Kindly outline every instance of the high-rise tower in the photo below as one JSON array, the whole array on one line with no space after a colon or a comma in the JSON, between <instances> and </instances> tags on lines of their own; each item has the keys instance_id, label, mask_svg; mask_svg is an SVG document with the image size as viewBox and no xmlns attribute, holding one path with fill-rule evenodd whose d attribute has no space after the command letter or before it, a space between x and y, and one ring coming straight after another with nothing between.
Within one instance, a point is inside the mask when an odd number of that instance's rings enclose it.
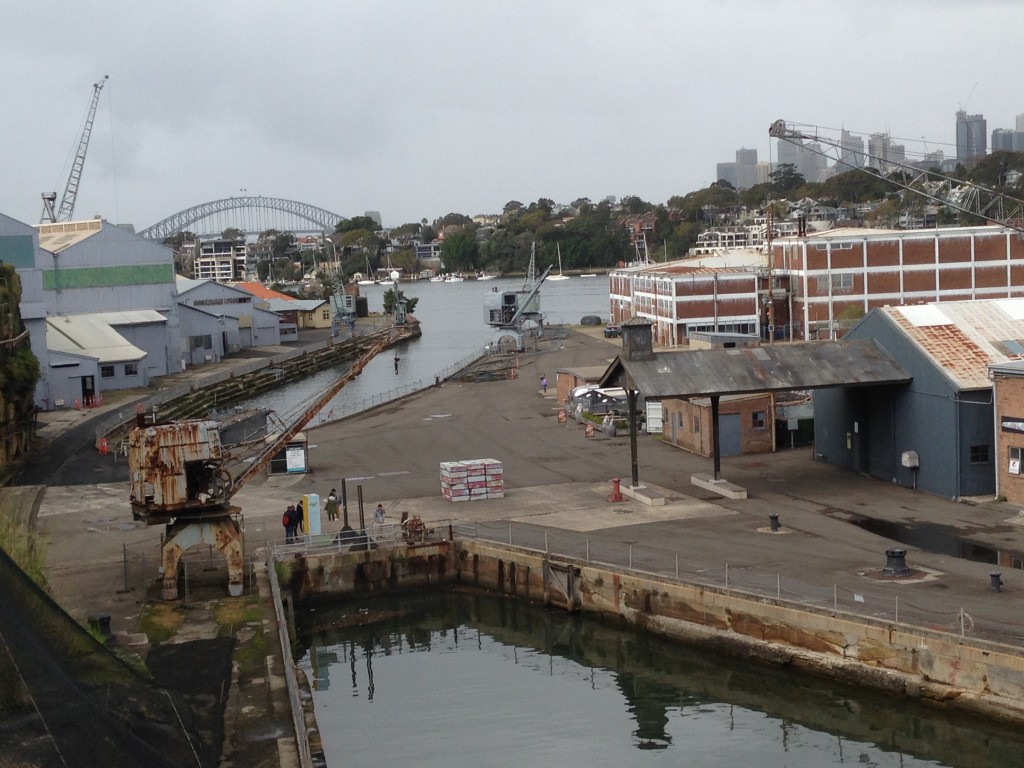
<instances>
[{"instance_id":1,"label":"high-rise tower","mask_svg":"<svg viewBox=\"0 0 1024 768\"><path fill-rule=\"evenodd\" d=\"M962 163L974 163L984 158L987 153L987 122L982 114L969 115L962 109L956 112L956 134L957 160Z\"/></svg>"}]
</instances>

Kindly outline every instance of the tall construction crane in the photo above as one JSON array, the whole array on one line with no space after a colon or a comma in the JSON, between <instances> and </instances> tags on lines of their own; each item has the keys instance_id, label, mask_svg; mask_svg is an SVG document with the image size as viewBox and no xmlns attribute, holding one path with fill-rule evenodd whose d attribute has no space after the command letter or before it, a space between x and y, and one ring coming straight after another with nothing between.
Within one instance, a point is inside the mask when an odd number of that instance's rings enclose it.
<instances>
[{"instance_id":1,"label":"tall construction crane","mask_svg":"<svg viewBox=\"0 0 1024 768\"><path fill-rule=\"evenodd\" d=\"M93 94L86 118L76 154L61 200L59 208L55 211L56 193L43 193L42 197L44 209L41 219L42 223L70 221L73 216L77 195L100 94L109 76L104 75L102 79L93 84Z\"/></svg>"},{"instance_id":2,"label":"tall construction crane","mask_svg":"<svg viewBox=\"0 0 1024 768\"><path fill-rule=\"evenodd\" d=\"M830 137L798 130L794 124L788 124L783 120L777 120L770 126L769 135L836 162L840 166L872 173L870 161L876 161L878 171L886 167L905 171L881 177L898 187L947 207L976 216L1013 230L1024 237L1024 201L969 181L957 179L934 171L926 171L906 163L880 158L860 150L856 152L869 161L862 167L843 161L843 148L841 142Z\"/></svg>"}]
</instances>

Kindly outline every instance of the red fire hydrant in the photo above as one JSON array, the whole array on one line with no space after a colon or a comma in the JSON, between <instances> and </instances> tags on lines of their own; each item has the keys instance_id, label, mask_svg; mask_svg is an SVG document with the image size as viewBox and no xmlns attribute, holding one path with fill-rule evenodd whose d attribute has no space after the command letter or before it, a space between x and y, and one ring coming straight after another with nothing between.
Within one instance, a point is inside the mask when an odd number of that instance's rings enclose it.
<instances>
[{"instance_id":1,"label":"red fire hydrant","mask_svg":"<svg viewBox=\"0 0 1024 768\"><path fill-rule=\"evenodd\" d=\"M612 478L613 490L612 494L608 497L608 501L615 503L624 501L620 489L621 478Z\"/></svg>"}]
</instances>

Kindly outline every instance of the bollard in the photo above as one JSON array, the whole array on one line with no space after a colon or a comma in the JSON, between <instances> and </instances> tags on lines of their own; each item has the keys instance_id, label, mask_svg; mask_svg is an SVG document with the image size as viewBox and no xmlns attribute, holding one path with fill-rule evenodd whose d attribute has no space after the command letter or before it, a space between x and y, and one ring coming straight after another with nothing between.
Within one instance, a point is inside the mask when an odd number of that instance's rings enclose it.
<instances>
[{"instance_id":1,"label":"bollard","mask_svg":"<svg viewBox=\"0 0 1024 768\"><path fill-rule=\"evenodd\" d=\"M97 612L89 615L87 619L89 627L97 633L104 641L110 639L111 635L111 629L110 625L111 619L110 615L102 612Z\"/></svg>"},{"instance_id":2,"label":"bollard","mask_svg":"<svg viewBox=\"0 0 1024 768\"><path fill-rule=\"evenodd\" d=\"M563 424L567 423L567 416L566 412L564 408L559 408L557 420L559 424Z\"/></svg>"},{"instance_id":3,"label":"bollard","mask_svg":"<svg viewBox=\"0 0 1024 768\"><path fill-rule=\"evenodd\" d=\"M1001 572L994 571L989 573L990 578L991 590L994 592L1000 592L1002 584L1001 579Z\"/></svg>"},{"instance_id":4,"label":"bollard","mask_svg":"<svg viewBox=\"0 0 1024 768\"><path fill-rule=\"evenodd\" d=\"M770 524L770 528L771 532L779 532L779 517L778 513L771 513L769 516Z\"/></svg>"},{"instance_id":5,"label":"bollard","mask_svg":"<svg viewBox=\"0 0 1024 768\"><path fill-rule=\"evenodd\" d=\"M624 501L621 492L621 478L612 478L613 488L612 494L608 497L608 501L615 503Z\"/></svg>"},{"instance_id":6,"label":"bollard","mask_svg":"<svg viewBox=\"0 0 1024 768\"><path fill-rule=\"evenodd\" d=\"M108 440L104 437L99 439L98 444L98 449L99 453L104 455L108 454Z\"/></svg>"},{"instance_id":7,"label":"bollard","mask_svg":"<svg viewBox=\"0 0 1024 768\"><path fill-rule=\"evenodd\" d=\"M589 422L585 425L585 437L590 438L594 436L594 424Z\"/></svg>"},{"instance_id":8,"label":"bollard","mask_svg":"<svg viewBox=\"0 0 1024 768\"><path fill-rule=\"evenodd\" d=\"M905 576L910 575L911 571L906 562L906 549L886 549L886 565L883 569L883 573L890 576Z\"/></svg>"}]
</instances>

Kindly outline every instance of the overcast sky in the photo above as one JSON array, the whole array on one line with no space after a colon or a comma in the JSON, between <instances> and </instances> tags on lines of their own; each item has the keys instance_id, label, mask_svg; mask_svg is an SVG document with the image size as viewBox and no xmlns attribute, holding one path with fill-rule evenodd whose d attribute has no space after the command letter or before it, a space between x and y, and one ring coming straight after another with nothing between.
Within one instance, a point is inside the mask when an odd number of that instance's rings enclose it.
<instances>
[{"instance_id":1,"label":"overcast sky","mask_svg":"<svg viewBox=\"0 0 1024 768\"><path fill-rule=\"evenodd\" d=\"M159 3L140 0L6 0L1 16L0 212L31 224L39 221L43 191L63 191L94 82L106 74L75 213L144 227L192 205L244 193L299 200L348 216L379 210L386 226L457 213L499 213L506 202L634 195L656 203L714 182L716 162L732 161L737 147L757 148L760 160L774 160L767 128L776 119L863 132L887 131L955 155L955 111L985 114L989 128L1013 128L1024 103L1019 73L1024 4L1021 0L699 1L523 0L514 3L485 0L175 0Z\"/></svg>"}]
</instances>

